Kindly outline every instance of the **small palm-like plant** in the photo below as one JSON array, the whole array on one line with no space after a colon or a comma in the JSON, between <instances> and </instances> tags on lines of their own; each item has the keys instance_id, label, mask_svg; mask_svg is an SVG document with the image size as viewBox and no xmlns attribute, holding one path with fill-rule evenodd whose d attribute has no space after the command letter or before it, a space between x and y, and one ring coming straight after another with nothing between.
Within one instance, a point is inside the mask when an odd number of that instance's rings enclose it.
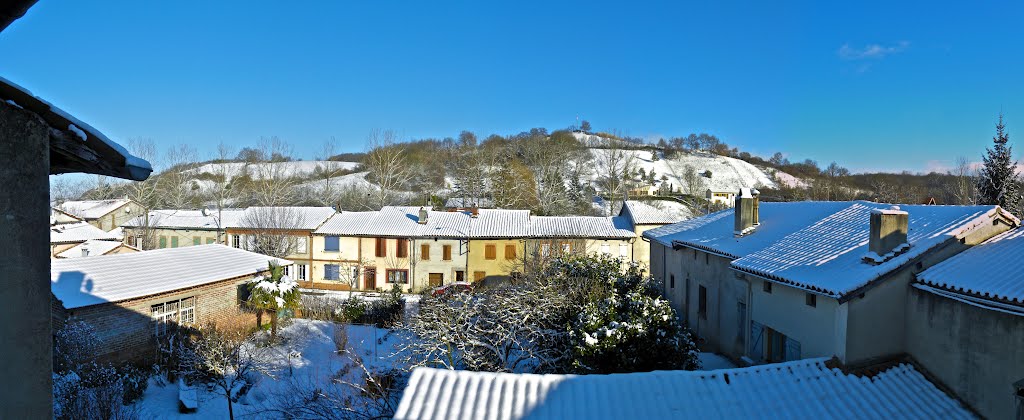
<instances>
[{"instance_id":1,"label":"small palm-like plant","mask_svg":"<svg viewBox=\"0 0 1024 420\"><path fill-rule=\"evenodd\" d=\"M269 262L269 275L253 278L249 283L250 296L247 302L250 308L254 309L257 314L257 322L261 327L263 311L270 314L271 327L271 338L276 339L278 323L278 312L282 309L290 309L294 310L299 307L301 295L296 282L287 275L285 275L282 267L273 262Z\"/></svg>"}]
</instances>

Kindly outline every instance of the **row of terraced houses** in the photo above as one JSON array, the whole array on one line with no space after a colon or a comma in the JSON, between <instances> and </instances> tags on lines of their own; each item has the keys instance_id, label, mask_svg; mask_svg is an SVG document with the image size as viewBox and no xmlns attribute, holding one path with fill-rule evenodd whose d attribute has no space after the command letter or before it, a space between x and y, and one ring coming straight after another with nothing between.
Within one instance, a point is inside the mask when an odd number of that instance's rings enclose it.
<instances>
[{"instance_id":1,"label":"row of terraced houses","mask_svg":"<svg viewBox=\"0 0 1024 420\"><path fill-rule=\"evenodd\" d=\"M388 289L397 284L405 291L416 291L456 282L479 282L500 280L524 274L534 262L566 253L597 253L648 266L649 245L641 236L644 231L682 220L679 216L640 202L630 201L614 217L560 217L532 215L529 210L469 209L462 211L438 211L428 207L386 207L379 211L339 212L330 207L253 207L245 209L205 210L156 210L123 224L125 243L139 246L143 236L149 235L154 248L173 248L221 242L232 247L282 256L295 264L288 270L304 287L334 290L367 290Z\"/></svg>"}]
</instances>

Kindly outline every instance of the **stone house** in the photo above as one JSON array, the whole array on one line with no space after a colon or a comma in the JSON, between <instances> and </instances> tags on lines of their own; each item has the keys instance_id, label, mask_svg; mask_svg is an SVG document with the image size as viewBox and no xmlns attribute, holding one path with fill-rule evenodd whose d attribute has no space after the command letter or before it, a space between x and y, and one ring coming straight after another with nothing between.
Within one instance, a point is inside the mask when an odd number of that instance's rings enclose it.
<instances>
[{"instance_id":1,"label":"stone house","mask_svg":"<svg viewBox=\"0 0 1024 420\"><path fill-rule=\"evenodd\" d=\"M104 241L121 242L121 239L114 233L104 231L87 222L83 222L72 223L56 224L50 226L50 255L54 257L70 249L78 246L88 241L92 241L99 240Z\"/></svg>"},{"instance_id":2,"label":"stone house","mask_svg":"<svg viewBox=\"0 0 1024 420\"><path fill-rule=\"evenodd\" d=\"M236 226L244 213L242 209L205 210L183 210L167 209L150 211L147 215L140 215L125 222L122 226L124 233L124 242L133 246L141 247L143 242L150 242L153 249L180 247L212 243L226 244L226 226Z\"/></svg>"},{"instance_id":3,"label":"stone house","mask_svg":"<svg viewBox=\"0 0 1024 420\"><path fill-rule=\"evenodd\" d=\"M253 314L243 311L240 304L246 295L245 283L255 277L267 274L269 261L286 266L291 262L221 245L208 245L157 250L135 253L55 260L51 268L51 287L54 301L52 318L58 323L54 329L71 318L86 322L94 327L102 344L100 360L151 362L156 355L158 339L166 334L176 325L200 326L212 323L224 327L250 327L255 325Z\"/></svg>"},{"instance_id":4,"label":"stone house","mask_svg":"<svg viewBox=\"0 0 1024 420\"><path fill-rule=\"evenodd\" d=\"M643 232L662 226L679 222L693 217L692 213L682 204L674 202L660 203L671 208L661 209L642 201L632 200L625 200L617 216L626 218L629 222L632 230L638 239L632 242L632 260L642 265L645 269L649 270L650 264L650 248L649 239L643 237Z\"/></svg>"},{"instance_id":5,"label":"stone house","mask_svg":"<svg viewBox=\"0 0 1024 420\"><path fill-rule=\"evenodd\" d=\"M1005 419L1020 418L1024 412L1024 297L1024 229L1015 229L997 236L917 274L908 293L906 308L906 334L907 351L938 380L985 417Z\"/></svg>"},{"instance_id":6,"label":"stone house","mask_svg":"<svg viewBox=\"0 0 1024 420\"><path fill-rule=\"evenodd\" d=\"M528 261L542 262L547 259L564 254L599 254L619 258L625 262L634 261L633 249L636 236L628 219L622 216L610 217L594 217L572 216L565 217L545 216L535 216L531 218L530 233L525 250Z\"/></svg>"},{"instance_id":7,"label":"stone house","mask_svg":"<svg viewBox=\"0 0 1024 420\"><path fill-rule=\"evenodd\" d=\"M127 198L119 199L67 201L60 204L55 208L64 213L72 215L104 231L108 232L113 230L142 213L143 207Z\"/></svg>"},{"instance_id":8,"label":"stone house","mask_svg":"<svg viewBox=\"0 0 1024 420\"><path fill-rule=\"evenodd\" d=\"M84 242L55 255L54 258L66 259L67 258L77 258L104 255L122 254L140 252L139 249L119 241L103 240L88 240Z\"/></svg>"},{"instance_id":9,"label":"stone house","mask_svg":"<svg viewBox=\"0 0 1024 420\"><path fill-rule=\"evenodd\" d=\"M1017 225L1020 221L997 206L898 206L866 202L821 202L759 203L752 191L744 189L738 197L735 208L647 231L644 235L651 240L652 275L664 285L664 291L684 323L698 335L704 348L749 363L773 362L811 357L836 357L844 363L861 363L905 353L905 305L912 275Z\"/></svg>"}]
</instances>

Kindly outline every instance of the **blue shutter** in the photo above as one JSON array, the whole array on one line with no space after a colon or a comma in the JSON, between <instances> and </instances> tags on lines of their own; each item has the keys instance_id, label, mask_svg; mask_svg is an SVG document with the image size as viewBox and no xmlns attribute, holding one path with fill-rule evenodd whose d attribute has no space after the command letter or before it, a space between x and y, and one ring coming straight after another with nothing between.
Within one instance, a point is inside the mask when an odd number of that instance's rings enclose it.
<instances>
[{"instance_id":1,"label":"blue shutter","mask_svg":"<svg viewBox=\"0 0 1024 420\"><path fill-rule=\"evenodd\" d=\"M792 339L793 338L786 337L785 342L785 361L799 360L801 357L801 346L800 342Z\"/></svg>"},{"instance_id":2,"label":"blue shutter","mask_svg":"<svg viewBox=\"0 0 1024 420\"><path fill-rule=\"evenodd\" d=\"M751 345L750 355L753 360L758 361L763 360L764 351L763 332L763 325L755 321L751 321L751 334L750 347Z\"/></svg>"},{"instance_id":3,"label":"blue shutter","mask_svg":"<svg viewBox=\"0 0 1024 420\"><path fill-rule=\"evenodd\" d=\"M330 280L339 280L339 265L333 264L325 264L325 279Z\"/></svg>"},{"instance_id":4,"label":"blue shutter","mask_svg":"<svg viewBox=\"0 0 1024 420\"><path fill-rule=\"evenodd\" d=\"M339 236L325 236L325 251L339 251Z\"/></svg>"}]
</instances>

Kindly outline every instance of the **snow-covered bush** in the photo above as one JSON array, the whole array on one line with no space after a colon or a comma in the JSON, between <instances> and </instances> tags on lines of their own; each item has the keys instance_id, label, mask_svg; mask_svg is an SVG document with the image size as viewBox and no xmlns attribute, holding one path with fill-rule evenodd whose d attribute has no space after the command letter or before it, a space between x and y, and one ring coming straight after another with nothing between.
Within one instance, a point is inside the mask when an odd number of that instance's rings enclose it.
<instances>
[{"instance_id":1,"label":"snow-covered bush","mask_svg":"<svg viewBox=\"0 0 1024 420\"><path fill-rule=\"evenodd\" d=\"M227 399L230 417L233 418L233 402L253 385L253 381L261 376L253 373L267 373L267 361L266 348L247 342L248 337L240 331L230 331L220 330L211 325L198 330L193 334L173 343L172 352L177 355L178 363L176 374L192 384L207 384Z\"/></svg>"},{"instance_id":2,"label":"snow-covered bush","mask_svg":"<svg viewBox=\"0 0 1024 420\"><path fill-rule=\"evenodd\" d=\"M83 321L71 317L55 335L54 340L54 371L59 372L72 371L94 360L101 344L96 334L95 328Z\"/></svg>"}]
</instances>

